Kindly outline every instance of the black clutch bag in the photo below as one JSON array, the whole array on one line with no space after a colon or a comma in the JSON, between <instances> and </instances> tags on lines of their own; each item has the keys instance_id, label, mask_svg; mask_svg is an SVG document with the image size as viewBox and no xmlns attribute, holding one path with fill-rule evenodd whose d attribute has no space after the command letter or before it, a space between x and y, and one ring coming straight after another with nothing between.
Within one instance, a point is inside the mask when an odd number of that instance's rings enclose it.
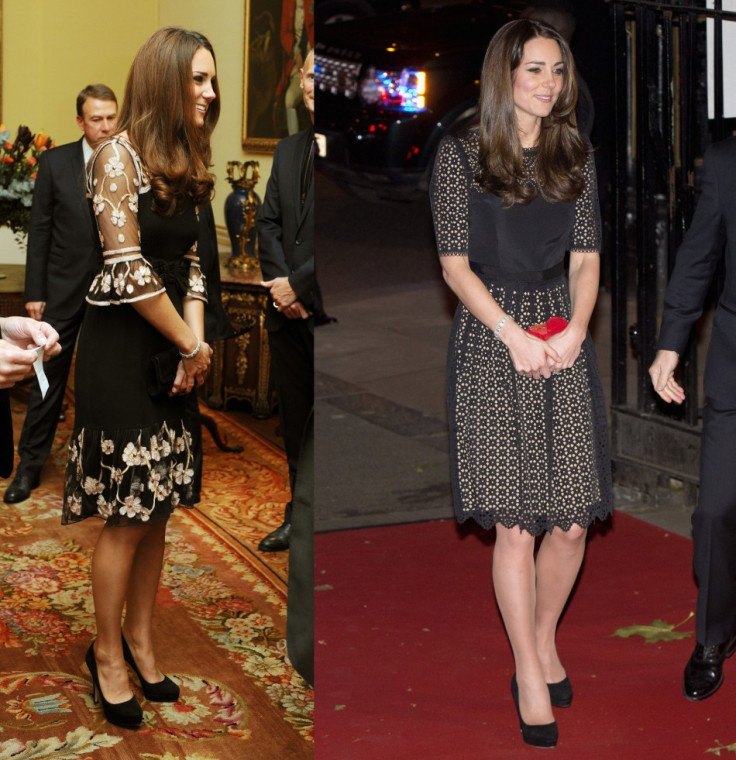
<instances>
[{"instance_id":1,"label":"black clutch bag","mask_svg":"<svg viewBox=\"0 0 736 760\"><path fill-rule=\"evenodd\" d=\"M174 347L151 357L149 365L147 379L147 390L150 396L154 397L160 395L167 394L172 388L176 373L180 360L179 350Z\"/></svg>"}]
</instances>

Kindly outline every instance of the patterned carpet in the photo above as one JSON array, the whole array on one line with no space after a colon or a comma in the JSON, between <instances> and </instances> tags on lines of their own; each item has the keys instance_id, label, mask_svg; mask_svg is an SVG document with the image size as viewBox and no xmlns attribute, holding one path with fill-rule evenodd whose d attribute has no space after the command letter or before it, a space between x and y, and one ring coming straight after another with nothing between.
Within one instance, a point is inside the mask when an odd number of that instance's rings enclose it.
<instances>
[{"instance_id":1,"label":"patterned carpet","mask_svg":"<svg viewBox=\"0 0 736 760\"><path fill-rule=\"evenodd\" d=\"M0 760L125 758L145 760L277 760L313 758L313 692L289 664L285 649L287 554L260 555L255 548L260 538L278 524L287 494L287 475L283 452L224 415L211 412L229 443L243 446L243 453L221 453L204 431L205 467L202 504L195 510L177 510L169 525L163 578L157 601L154 637L161 667L181 686L181 699L174 705L143 702L144 724L134 732L109 725L91 697L91 678L82 660L95 631L89 576L90 554L101 525L96 519L65 528L60 525L60 498L70 420L61 424L40 486L25 503L0 507ZM13 401L16 440L22 424L24 405ZM143 699L134 677L136 695Z\"/></svg>"}]
</instances>

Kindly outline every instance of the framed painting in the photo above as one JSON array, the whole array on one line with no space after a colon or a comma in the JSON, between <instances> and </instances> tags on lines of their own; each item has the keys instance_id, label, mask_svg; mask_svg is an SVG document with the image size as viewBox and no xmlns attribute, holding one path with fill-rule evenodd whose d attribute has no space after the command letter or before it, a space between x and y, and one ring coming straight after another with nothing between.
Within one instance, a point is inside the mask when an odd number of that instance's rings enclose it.
<instances>
[{"instance_id":1,"label":"framed painting","mask_svg":"<svg viewBox=\"0 0 736 760\"><path fill-rule=\"evenodd\" d=\"M246 0L245 13L243 117L242 142L244 150L259 153L272 153L278 140L304 128L311 122L303 104L299 81L299 70L307 53L314 45L313 0Z\"/></svg>"}]
</instances>

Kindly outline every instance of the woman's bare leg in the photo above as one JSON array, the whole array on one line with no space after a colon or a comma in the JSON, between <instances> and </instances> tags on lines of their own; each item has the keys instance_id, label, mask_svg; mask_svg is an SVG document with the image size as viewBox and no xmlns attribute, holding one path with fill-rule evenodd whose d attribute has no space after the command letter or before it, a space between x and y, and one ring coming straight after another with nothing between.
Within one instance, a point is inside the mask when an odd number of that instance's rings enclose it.
<instances>
[{"instance_id":1,"label":"woman's bare leg","mask_svg":"<svg viewBox=\"0 0 736 760\"><path fill-rule=\"evenodd\" d=\"M535 541L533 536L516 528L507 529L497 524L493 563L493 579L496 598L511 645L515 662L521 714L525 723L532 725L552 723L554 719L548 690L537 652L537 642L535 630L536 588L536 576L534 558Z\"/></svg>"},{"instance_id":2,"label":"woman's bare leg","mask_svg":"<svg viewBox=\"0 0 736 760\"><path fill-rule=\"evenodd\" d=\"M557 683L565 678L566 672L559 659L555 643L557 624L573 587L581 566L585 550L586 530L576 525L566 532L556 528L543 538L537 555L536 566L536 612L535 617L536 651L547 683Z\"/></svg>"},{"instance_id":3,"label":"woman's bare leg","mask_svg":"<svg viewBox=\"0 0 736 760\"><path fill-rule=\"evenodd\" d=\"M160 682L165 676L157 668L153 650L152 631L152 623L156 597L162 570L165 545L166 521L152 524L148 533L138 546L134 559L127 590L124 630L126 640L143 678L152 683Z\"/></svg>"},{"instance_id":4,"label":"woman's bare leg","mask_svg":"<svg viewBox=\"0 0 736 760\"><path fill-rule=\"evenodd\" d=\"M128 673L123 657L120 634L122 613L137 548L145 538L150 525L115 526L104 525L94 549L91 568L92 586L97 633L94 649L101 689L106 699L112 703L123 702L131 698L132 694Z\"/></svg>"}]
</instances>

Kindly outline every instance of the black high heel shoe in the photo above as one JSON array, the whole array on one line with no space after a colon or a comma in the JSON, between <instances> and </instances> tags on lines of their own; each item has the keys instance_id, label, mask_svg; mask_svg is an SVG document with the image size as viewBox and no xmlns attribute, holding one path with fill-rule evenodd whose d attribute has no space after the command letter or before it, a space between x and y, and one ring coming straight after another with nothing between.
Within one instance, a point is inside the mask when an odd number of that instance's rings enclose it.
<instances>
[{"instance_id":1,"label":"black high heel shoe","mask_svg":"<svg viewBox=\"0 0 736 760\"><path fill-rule=\"evenodd\" d=\"M526 724L523 720L520 712L518 686L515 674L513 674L511 682L511 692L520 722L520 726L524 742L532 746L544 748L551 748L556 746L558 739L558 727L556 721L548 724L530 725Z\"/></svg>"},{"instance_id":2,"label":"black high heel shoe","mask_svg":"<svg viewBox=\"0 0 736 760\"><path fill-rule=\"evenodd\" d=\"M177 684L166 675L162 681L152 683L145 680L142 676L126 641L124 635L121 634L124 659L131 667L139 679L143 693L146 699L152 702L176 702L179 698L180 690Z\"/></svg>"},{"instance_id":3,"label":"black high heel shoe","mask_svg":"<svg viewBox=\"0 0 736 760\"><path fill-rule=\"evenodd\" d=\"M562 681L547 684L549 691L551 703L553 707L566 708L571 705L573 694L571 683L567 675Z\"/></svg>"},{"instance_id":4,"label":"black high heel shoe","mask_svg":"<svg viewBox=\"0 0 736 760\"><path fill-rule=\"evenodd\" d=\"M138 727L142 723L143 717L142 708L134 696L122 703L111 703L106 700L100 686L93 644L91 644L86 654L85 661L92 677L93 687L93 699L95 703L101 700L105 717L108 722L121 727L130 728Z\"/></svg>"}]
</instances>

